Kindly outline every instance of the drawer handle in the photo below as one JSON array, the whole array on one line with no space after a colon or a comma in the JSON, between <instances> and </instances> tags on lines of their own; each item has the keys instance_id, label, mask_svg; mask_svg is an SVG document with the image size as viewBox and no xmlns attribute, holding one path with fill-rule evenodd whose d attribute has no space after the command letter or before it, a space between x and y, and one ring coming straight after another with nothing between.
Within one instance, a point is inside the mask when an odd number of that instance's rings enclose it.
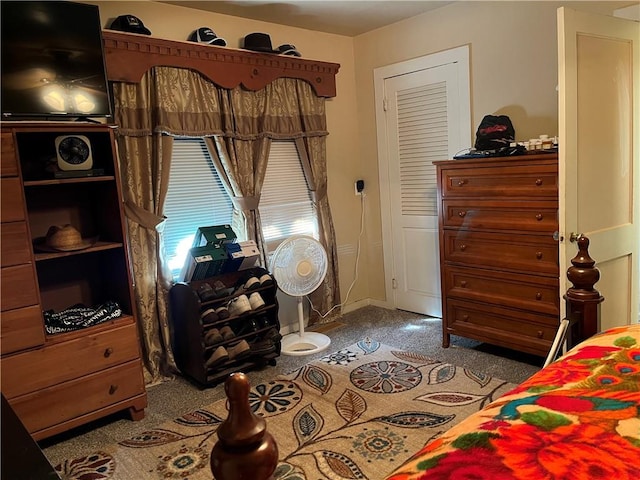
<instances>
[{"instance_id":1,"label":"drawer handle","mask_svg":"<svg viewBox=\"0 0 640 480\"><path fill-rule=\"evenodd\" d=\"M458 186L462 187L463 186L467 183L467 180L466 179L462 179L458 181Z\"/></svg>"},{"instance_id":2,"label":"drawer handle","mask_svg":"<svg viewBox=\"0 0 640 480\"><path fill-rule=\"evenodd\" d=\"M537 333L537 337L541 339L542 337L543 339L543 331L538 331Z\"/></svg>"},{"instance_id":3,"label":"drawer handle","mask_svg":"<svg viewBox=\"0 0 640 480\"><path fill-rule=\"evenodd\" d=\"M544 217L543 214L539 213L540 214L537 214L535 218L539 221L543 220Z\"/></svg>"},{"instance_id":4,"label":"drawer handle","mask_svg":"<svg viewBox=\"0 0 640 480\"><path fill-rule=\"evenodd\" d=\"M466 314L462 316L462 320L465 322L467 322L469 320L469 316L470 315Z\"/></svg>"},{"instance_id":5,"label":"drawer handle","mask_svg":"<svg viewBox=\"0 0 640 480\"><path fill-rule=\"evenodd\" d=\"M536 252L536 258L538 259L542 259L543 255L542 252Z\"/></svg>"},{"instance_id":6,"label":"drawer handle","mask_svg":"<svg viewBox=\"0 0 640 480\"><path fill-rule=\"evenodd\" d=\"M536 300L540 300L542 299L542 295L539 291L537 294L536 292Z\"/></svg>"},{"instance_id":7,"label":"drawer handle","mask_svg":"<svg viewBox=\"0 0 640 480\"><path fill-rule=\"evenodd\" d=\"M104 357L106 358L110 357L113 352L113 348L109 347L105 349L104 353Z\"/></svg>"},{"instance_id":8,"label":"drawer handle","mask_svg":"<svg viewBox=\"0 0 640 480\"><path fill-rule=\"evenodd\" d=\"M465 251L467 247L466 244L462 244L461 246L460 244L460 249L461 251Z\"/></svg>"},{"instance_id":9,"label":"drawer handle","mask_svg":"<svg viewBox=\"0 0 640 480\"><path fill-rule=\"evenodd\" d=\"M535 183L537 187L538 186L541 186L543 184L543 180L541 179L536 179Z\"/></svg>"},{"instance_id":10,"label":"drawer handle","mask_svg":"<svg viewBox=\"0 0 640 480\"><path fill-rule=\"evenodd\" d=\"M460 285L461 285L462 288L465 288L467 285L467 281L461 281Z\"/></svg>"},{"instance_id":11,"label":"drawer handle","mask_svg":"<svg viewBox=\"0 0 640 480\"><path fill-rule=\"evenodd\" d=\"M458 216L462 218L465 217L467 212L465 211L459 211L458 214Z\"/></svg>"},{"instance_id":12,"label":"drawer handle","mask_svg":"<svg viewBox=\"0 0 640 480\"><path fill-rule=\"evenodd\" d=\"M109 390L109 395L113 395L117 390L118 389L118 385L115 385L111 384Z\"/></svg>"}]
</instances>

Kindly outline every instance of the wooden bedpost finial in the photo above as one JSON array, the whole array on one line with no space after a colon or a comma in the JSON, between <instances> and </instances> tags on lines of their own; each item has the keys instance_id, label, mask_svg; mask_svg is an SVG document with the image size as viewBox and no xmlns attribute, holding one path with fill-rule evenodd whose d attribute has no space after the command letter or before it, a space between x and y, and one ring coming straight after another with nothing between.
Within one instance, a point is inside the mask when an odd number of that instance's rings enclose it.
<instances>
[{"instance_id":1,"label":"wooden bedpost finial","mask_svg":"<svg viewBox=\"0 0 640 480\"><path fill-rule=\"evenodd\" d=\"M571 260L572 266L567 269L567 277L573 285L569 290L573 295L582 298L600 298L600 293L593 288L600 278L600 272L595 266L595 261L590 256L588 250L589 244L589 240L585 235L580 235L577 241L579 250L575 257Z\"/></svg>"},{"instance_id":2,"label":"wooden bedpost finial","mask_svg":"<svg viewBox=\"0 0 640 480\"><path fill-rule=\"evenodd\" d=\"M275 470L278 460L278 451L276 443L272 436L267 432L265 420L252 413L249 403L249 396L250 386L248 378L244 373L238 372L230 375L225 382L225 391L228 399L229 413L227 419L220 424L217 433L219 439L212 449L210 461L211 470L216 480L239 480L243 479L262 480L268 480Z\"/></svg>"},{"instance_id":3,"label":"wooden bedpost finial","mask_svg":"<svg viewBox=\"0 0 640 480\"><path fill-rule=\"evenodd\" d=\"M568 340L568 348L600 331L600 305L604 299L594 287L600 278L600 272L595 266L595 262L588 253L589 240L585 235L580 235L577 240L578 246L578 254L571 260L572 266L567 269L567 278L574 286L568 289L564 297L566 301L566 315L572 325Z\"/></svg>"}]
</instances>

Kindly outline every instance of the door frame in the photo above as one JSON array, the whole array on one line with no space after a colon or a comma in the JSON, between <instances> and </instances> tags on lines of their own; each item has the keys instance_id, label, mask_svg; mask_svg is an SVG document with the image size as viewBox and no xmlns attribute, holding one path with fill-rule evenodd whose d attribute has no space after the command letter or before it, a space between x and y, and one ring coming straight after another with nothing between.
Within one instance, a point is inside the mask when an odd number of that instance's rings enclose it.
<instances>
[{"instance_id":1,"label":"door frame","mask_svg":"<svg viewBox=\"0 0 640 480\"><path fill-rule=\"evenodd\" d=\"M374 81L378 167L380 191L380 204L382 228L383 257L386 305L396 308L396 303L392 280L395 276L393 260L393 243L391 231L392 222L389 171L388 143L386 131L385 108L385 80L390 78L412 73L452 63L458 65L458 95L460 99L460 123L458 127L468 132L471 147L473 134L471 124L472 112L471 106L470 57L470 44L461 46L381 67L374 69Z\"/></svg>"}]
</instances>

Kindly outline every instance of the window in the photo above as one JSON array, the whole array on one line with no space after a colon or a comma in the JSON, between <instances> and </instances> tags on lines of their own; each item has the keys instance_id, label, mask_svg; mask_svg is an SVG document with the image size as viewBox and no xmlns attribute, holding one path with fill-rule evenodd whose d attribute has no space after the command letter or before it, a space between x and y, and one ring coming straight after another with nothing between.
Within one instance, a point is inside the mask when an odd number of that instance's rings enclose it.
<instances>
[{"instance_id":1,"label":"window","mask_svg":"<svg viewBox=\"0 0 640 480\"><path fill-rule=\"evenodd\" d=\"M279 141L274 140L271 144L270 152L263 185L259 207L263 233L268 250L267 254L272 253L283 240L294 234L305 234L318 239L318 226L316 209L313 203L296 146L293 140Z\"/></svg>"},{"instance_id":2,"label":"window","mask_svg":"<svg viewBox=\"0 0 640 480\"><path fill-rule=\"evenodd\" d=\"M174 141L169 184L165 204L164 213L167 218L164 230L164 244L167 261L174 278L177 281L198 227L231 223L233 207L230 199L213 164L204 139L176 139Z\"/></svg>"}]
</instances>

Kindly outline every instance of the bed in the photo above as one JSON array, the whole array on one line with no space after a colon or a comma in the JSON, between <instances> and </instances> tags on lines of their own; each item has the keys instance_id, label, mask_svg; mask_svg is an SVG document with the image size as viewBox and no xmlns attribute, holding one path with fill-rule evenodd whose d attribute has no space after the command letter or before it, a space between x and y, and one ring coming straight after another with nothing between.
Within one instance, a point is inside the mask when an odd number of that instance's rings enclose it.
<instances>
[{"instance_id":1,"label":"bed","mask_svg":"<svg viewBox=\"0 0 640 480\"><path fill-rule=\"evenodd\" d=\"M640 325L614 328L589 338L500 398L452 428L428 444L387 478L391 480L430 479L482 479L501 480L586 479L619 480L640 478Z\"/></svg>"}]
</instances>

